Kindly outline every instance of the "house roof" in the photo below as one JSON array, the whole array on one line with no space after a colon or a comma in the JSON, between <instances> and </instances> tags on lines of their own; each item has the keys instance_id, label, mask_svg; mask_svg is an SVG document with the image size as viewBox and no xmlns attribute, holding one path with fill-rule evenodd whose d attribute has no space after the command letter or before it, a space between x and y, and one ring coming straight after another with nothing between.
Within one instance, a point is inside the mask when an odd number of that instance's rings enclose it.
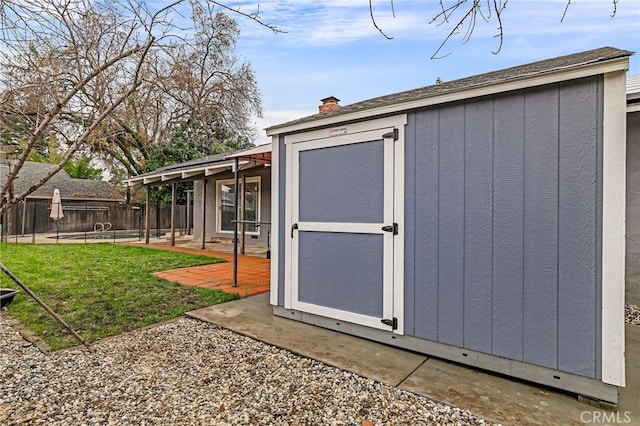
<instances>
[{"instance_id":1,"label":"house roof","mask_svg":"<svg viewBox=\"0 0 640 426\"><path fill-rule=\"evenodd\" d=\"M454 93L468 92L473 89L486 88L527 79L538 76L548 75L615 60L626 58L634 52L608 47L603 47L598 49L545 60L492 72L397 93L370 99L341 107L335 110L316 114L270 127L266 129L268 135L301 130L306 124L317 121L329 124L347 120L353 117L360 117L359 112L375 112L380 115L409 109L415 106L417 101L440 97Z\"/></svg>"},{"instance_id":2,"label":"house roof","mask_svg":"<svg viewBox=\"0 0 640 426\"><path fill-rule=\"evenodd\" d=\"M231 153L219 154L192 160L160 168L156 170L140 175L131 178L124 181L128 186L140 184L144 185L181 180L184 181L192 181L233 169L237 157L240 164L245 165L249 163L258 164L270 164L271 143L246 150L238 151ZM269 159L268 163L265 161L267 154Z\"/></svg>"},{"instance_id":3,"label":"house roof","mask_svg":"<svg viewBox=\"0 0 640 426\"><path fill-rule=\"evenodd\" d=\"M626 88L627 98L627 102L628 104L640 102L640 74L632 76L627 76Z\"/></svg>"},{"instance_id":4,"label":"house roof","mask_svg":"<svg viewBox=\"0 0 640 426\"><path fill-rule=\"evenodd\" d=\"M32 199L51 199L54 189L59 189L63 200L108 200L119 201L124 200L122 196L110 182L71 178L64 170L60 170L40 187L30 194L27 198ZM14 182L14 193L19 194L27 189L45 175L52 171L58 165L54 164L33 162L25 162ZM0 179L4 180L9 172L9 164L0 164Z\"/></svg>"}]
</instances>

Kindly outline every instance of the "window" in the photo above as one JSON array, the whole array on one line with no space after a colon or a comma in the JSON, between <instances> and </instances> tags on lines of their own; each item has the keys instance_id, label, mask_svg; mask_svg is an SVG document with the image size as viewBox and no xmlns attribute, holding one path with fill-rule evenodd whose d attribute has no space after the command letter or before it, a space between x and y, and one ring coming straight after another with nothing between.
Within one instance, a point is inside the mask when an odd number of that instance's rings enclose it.
<instances>
[{"instance_id":1,"label":"window","mask_svg":"<svg viewBox=\"0 0 640 426\"><path fill-rule=\"evenodd\" d=\"M217 232L234 232L234 227L235 213L234 209L235 195L235 180L222 180L217 182L217 207L219 212L217 227ZM244 205L244 220L249 221L260 221L260 191L261 181L260 177L252 177L246 179L246 188L241 194L239 201L240 206ZM258 234L259 230L258 226L253 224L245 224L245 233ZM242 180L239 181L240 186L242 189Z\"/></svg>"}]
</instances>

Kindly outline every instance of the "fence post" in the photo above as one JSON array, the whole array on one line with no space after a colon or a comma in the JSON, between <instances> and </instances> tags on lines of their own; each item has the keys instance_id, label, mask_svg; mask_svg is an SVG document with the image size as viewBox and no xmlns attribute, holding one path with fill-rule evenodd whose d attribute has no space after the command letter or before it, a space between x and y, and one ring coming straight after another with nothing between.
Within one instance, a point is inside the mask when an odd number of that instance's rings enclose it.
<instances>
[{"instance_id":1,"label":"fence post","mask_svg":"<svg viewBox=\"0 0 640 426\"><path fill-rule=\"evenodd\" d=\"M160 202L159 200L156 204L156 236L159 240L160 236L160 216L161 218L160 211Z\"/></svg>"},{"instance_id":2,"label":"fence post","mask_svg":"<svg viewBox=\"0 0 640 426\"><path fill-rule=\"evenodd\" d=\"M8 215L6 210L0 217L0 241L7 242L8 232Z\"/></svg>"},{"instance_id":3,"label":"fence post","mask_svg":"<svg viewBox=\"0 0 640 426\"><path fill-rule=\"evenodd\" d=\"M36 222L38 202L34 202L33 205L34 206L33 211L32 231L32 243L35 244L36 223Z\"/></svg>"},{"instance_id":4,"label":"fence post","mask_svg":"<svg viewBox=\"0 0 640 426\"><path fill-rule=\"evenodd\" d=\"M85 201L84 218L83 223L84 221L85 226L84 227L84 239L85 245L87 242L87 230L88 222L87 224L88 208L88 203L89 202Z\"/></svg>"},{"instance_id":5,"label":"fence post","mask_svg":"<svg viewBox=\"0 0 640 426\"><path fill-rule=\"evenodd\" d=\"M193 190L186 190L187 197L186 212L186 219L185 217L186 223L186 233L187 235L191 235L190 230L190 215L191 209L190 205L191 201L191 195L193 192Z\"/></svg>"},{"instance_id":6,"label":"fence post","mask_svg":"<svg viewBox=\"0 0 640 426\"><path fill-rule=\"evenodd\" d=\"M15 234L15 242L18 243L18 236L19 220L17 212L16 212L15 216L14 214L15 220L14 232ZM25 200L21 201L22 209L23 215L24 213L24 208L25 210L24 201Z\"/></svg>"},{"instance_id":7,"label":"fence post","mask_svg":"<svg viewBox=\"0 0 640 426\"><path fill-rule=\"evenodd\" d=\"M149 244L150 232L150 214L151 206L150 195L151 187L149 184L146 189L146 201L144 213L145 215L145 244Z\"/></svg>"},{"instance_id":8,"label":"fence post","mask_svg":"<svg viewBox=\"0 0 640 426\"><path fill-rule=\"evenodd\" d=\"M175 247L175 224L176 202L176 184L174 181L171 185L171 192L172 196L171 200L170 221L171 230L170 239L170 245Z\"/></svg>"},{"instance_id":9,"label":"fence post","mask_svg":"<svg viewBox=\"0 0 640 426\"><path fill-rule=\"evenodd\" d=\"M139 221L138 219L139 224L139 228L138 241L140 241L142 237L142 216L144 212L144 211L141 205L138 210L139 216Z\"/></svg>"}]
</instances>

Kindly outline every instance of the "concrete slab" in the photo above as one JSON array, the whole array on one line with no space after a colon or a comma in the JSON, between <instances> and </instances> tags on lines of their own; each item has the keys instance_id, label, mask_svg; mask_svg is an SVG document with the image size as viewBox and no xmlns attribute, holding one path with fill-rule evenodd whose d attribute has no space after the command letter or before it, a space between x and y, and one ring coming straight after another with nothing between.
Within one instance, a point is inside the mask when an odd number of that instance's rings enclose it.
<instances>
[{"instance_id":1,"label":"concrete slab","mask_svg":"<svg viewBox=\"0 0 640 426\"><path fill-rule=\"evenodd\" d=\"M440 360L431 358L404 382L399 386L403 389L423 395L438 401L469 410L480 415L504 424L555 425L581 424L580 419L581 412L593 408L577 401L575 397L525 383Z\"/></svg>"},{"instance_id":2,"label":"concrete slab","mask_svg":"<svg viewBox=\"0 0 640 426\"><path fill-rule=\"evenodd\" d=\"M427 357L399 349L279 317L273 316L268 293L264 293L228 303L216 305L187 313L188 316L216 324L239 333L290 351L354 373L366 377L394 386L400 383L425 361Z\"/></svg>"},{"instance_id":3,"label":"concrete slab","mask_svg":"<svg viewBox=\"0 0 640 426\"><path fill-rule=\"evenodd\" d=\"M274 316L269 301L269 297L267 293L190 312L188 316L210 322L248 336L345 370L473 412L490 420L505 424L524 425L640 424L640 326L626 325L626 371L627 387L620 389L618 411L606 411L579 402L576 396L440 360L303 323Z\"/></svg>"}]
</instances>

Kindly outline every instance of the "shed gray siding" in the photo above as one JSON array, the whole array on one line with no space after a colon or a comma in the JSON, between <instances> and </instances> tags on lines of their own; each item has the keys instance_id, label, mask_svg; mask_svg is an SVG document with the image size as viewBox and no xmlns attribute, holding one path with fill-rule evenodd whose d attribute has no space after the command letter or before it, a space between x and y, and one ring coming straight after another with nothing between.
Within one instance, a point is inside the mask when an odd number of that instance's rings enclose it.
<instances>
[{"instance_id":1,"label":"shed gray siding","mask_svg":"<svg viewBox=\"0 0 640 426\"><path fill-rule=\"evenodd\" d=\"M406 132L405 235L405 334L589 377L600 378L601 323L600 319L602 148L602 77L592 77L521 91L449 104L409 113Z\"/></svg>"}]
</instances>

